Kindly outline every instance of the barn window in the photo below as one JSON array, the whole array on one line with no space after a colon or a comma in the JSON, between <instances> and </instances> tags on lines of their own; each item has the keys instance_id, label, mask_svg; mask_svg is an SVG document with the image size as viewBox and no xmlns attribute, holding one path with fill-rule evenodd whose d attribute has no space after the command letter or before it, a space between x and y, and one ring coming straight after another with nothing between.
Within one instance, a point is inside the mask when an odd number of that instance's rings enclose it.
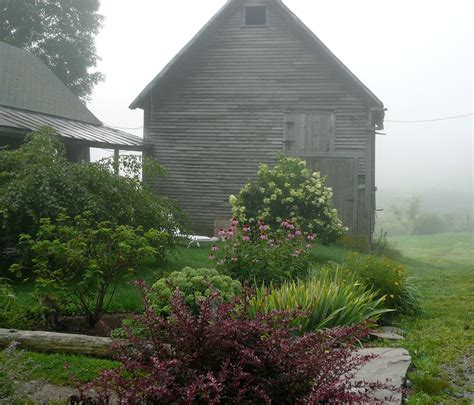
<instances>
[{"instance_id":1,"label":"barn window","mask_svg":"<svg viewBox=\"0 0 474 405\"><path fill-rule=\"evenodd\" d=\"M246 26L267 26L267 6L246 6L245 9L245 22L244 22Z\"/></svg>"}]
</instances>

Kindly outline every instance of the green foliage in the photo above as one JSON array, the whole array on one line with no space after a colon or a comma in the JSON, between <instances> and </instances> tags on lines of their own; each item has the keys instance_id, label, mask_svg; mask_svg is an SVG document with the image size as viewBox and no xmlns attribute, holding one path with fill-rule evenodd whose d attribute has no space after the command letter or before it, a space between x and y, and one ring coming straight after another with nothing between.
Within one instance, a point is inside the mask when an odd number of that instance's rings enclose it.
<instances>
[{"instance_id":1,"label":"green foliage","mask_svg":"<svg viewBox=\"0 0 474 405\"><path fill-rule=\"evenodd\" d=\"M97 222L89 215L75 217L73 223L69 217L60 216L55 224L49 219L43 219L35 237L28 235L22 235L22 250L25 257L32 258L32 273L38 293L42 296L53 296L57 302L68 304L80 310L87 320L90 326L94 326L108 308L114 292L122 276L128 273L133 273L144 259L155 256L163 250L163 241L167 238L163 232L152 229L145 232L140 228L135 229L127 226L115 226L107 222ZM11 268L19 273L23 270L20 265L15 265ZM106 303L106 295L110 289L112 293Z\"/></svg>"},{"instance_id":2,"label":"green foliage","mask_svg":"<svg viewBox=\"0 0 474 405\"><path fill-rule=\"evenodd\" d=\"M34 236L42 218L57 218L63 214L72 218L86 211L90 211L97 222L104 221L135 227L141 226L145 229L155 228L168 232L167 247L173 246L177 240L175 234L176 228L182 227L182 213L172 201L157 197L141 183L140 177L142 170L148 177L159 175L163 170L153 163L142 163L137 156L123 157L119 165L129 176L117 176L113 174L113 162L105 161L97 163L73 164L66 161L64 144L52 129L44 128L30 135L26 143L17 150L0 150L0 251L17 245L20 234L29 234Z\"/></svg>"},{"instance_id":3,"label":"green foliage","mask_svg":"<svg viewBox=\"0 0 474 405\"><path fill-rule=\"evenodd\" d=\"M383 255L391 259L396 259L400 258L401 254L399 250L388 240L387 233L381 230L378 236L374 238L371 244L370 249L371 253L378 255Z\"/></svg>"},{"instance_id":4,"label":"green foliage","mask_svg":"<svg viewBox=\"0 0 474 405\"><path fill-rule=\"evenodd\" d=\"M98 12L100 4L99 0L74 1L68 0L24 0L20 1L0 1L0 40L14 46L27 50L40 58L55 74L66 85L78 96L84 98L92 93L94 85L103 79L102 74L90 71L97 63L99 59L97 55L94 40L100 29L103 18Z\"/></svg>"},{"instance_id":5,"label":"green foliage","mask_svg":"<svg viewBox=\"0 0 474 405\"><path fill-rule=\"evenodd\" d=\"M369 288L377 292L379 297L386 296L385 305L389 308L394 308L397 312L405 314L416 314L420 312L420 307L418 295L415 289L408 281L405 267L397 262L383 256L363 255L355 253L350 253L344 265L345 270Z\"/></svg>"},{"instance_id":6,"label":"green foliage","mask_svg":"<svg viewBox=\"0 0 474 405\"><path fill-rule=\"evenodd\" d=\"M32 362L27 359L25 352L17 350L17 343L13 343L0 353L0 404L23 404L30 403L27 399L28 392L25 388L25 383L31 380L32 373L34 372L35 368Z\"/></svg>"},{"instance_id":7,"label":"green foliage","mask_svg":"<svg viewBox=\"0 0 474 405\"><path fill-rule=\"evenodd\" d=\"M381 314L388 312L390 310L381 308L385 297L377 297L376 293L366 290L365 286L358 283L353 279L348 279L339 267L333 268L323 268L319 277L313 277L306 281L299 280L286 283L279 288L272 286L268 289L263 287L257 289L255 297L250 301L249 312L251 317L255 317L257 313L269 313L273 311L292 311L301 310L303 314L294 321L294 326L300 327L300 332L304 333L333 327L357 325L365 321L375 322Z\"/></svg>"},{"instance_id":8,"label":"green foliage","mask_svg":"<svg viewBox=\"0 0 474 405\"><path fill-rule=\"evenodd\" d=\"M213 245L209 258L217 263L216 269L244 283L260 285L273 283L277 285L289 280L306 275L310 266L310 252L312 245L308 239L313 240L312 234L305 235L299 230L290 230L286 228L273 230L261 220L257 226L244 225L240 231L237 227L231 228L227 232L226 241L221 248Z\"/></svg>"},{"instance_id":9,"label":"green foliage","mask_svg":"<svg viewBox=\"0 0 474 405\"><path fill-rule=\"evenodd\" d=\"M241 289L241 285L239 281L234 280L228 276L220 274L217 270L205 268L197 269L186 267L181 271L173 272L168 276L159 280L153 285L152 290L153 308L160 314L169 314L171 310L170 301L173 294L177 288L183 294L185 302L195 314L199 311L199 303L205 298L210 297L214 290L225 300L229 300L240 293Z\"/></svg>"},{"instance_id":10,"label":"green foliage","mask_svg":"<svg viewBox=\"0 0 474 405\"><path fill-rule=\"evenodd\" d=\"M10 327L16 324L20 315L17 309L17 298L13 291L13 290L7 279L0 279L0 327L5 328Z\"/></svg>"},{"instance_id":11,"label":"green foliage","mask_svg":"<svg viewBox=\"0 0 474 405\"><path fill-rule=\"evenodd\" d=\"M232 206L234 215L240 222L254 224L261 218L275 230L285 218L304 231L315 233L323 244L327 244L336 240L344 234L346 230L332 205L332 190L325 185L325 179L321 177L320 173L311 173L306 166L306 162L298 158L289 158L280 156L275 167L270 169L265 163L260 165L257 179L249 181L240 191L237 196L230 196L230 202Z\"/></svg>"}]
</instances>

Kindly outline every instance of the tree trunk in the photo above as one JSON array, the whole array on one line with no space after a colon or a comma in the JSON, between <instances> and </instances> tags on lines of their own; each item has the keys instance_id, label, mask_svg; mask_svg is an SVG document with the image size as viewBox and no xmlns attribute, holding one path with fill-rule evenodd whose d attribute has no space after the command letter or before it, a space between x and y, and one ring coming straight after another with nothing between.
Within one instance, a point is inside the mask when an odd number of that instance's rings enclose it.
<instances>
[{"instance_id":1,"label":"tree trunk","mask_svg":"<svg viewBox=\"0 0 474 405\"><path fill-rule=\"evenodd\" d=\"M21 331L5 329L0 329L0 347L6 347L13 342L19 342L20 348L40 352L75 354L102 357L111 357L111 353L110 348L113 341L111 338L71 334L56 333L39 331Z\"/></svg>"}]
</instances>

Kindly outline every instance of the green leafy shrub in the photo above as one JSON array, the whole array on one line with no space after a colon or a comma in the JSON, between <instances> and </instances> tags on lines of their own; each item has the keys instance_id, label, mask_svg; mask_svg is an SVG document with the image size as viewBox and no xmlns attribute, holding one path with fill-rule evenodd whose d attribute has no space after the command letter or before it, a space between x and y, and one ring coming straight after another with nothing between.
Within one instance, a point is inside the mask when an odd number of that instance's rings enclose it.
<instances>
[{"instance_id":1,"label":"green leafy shrub","mask_svg":"<svg viewBox=\"0 0 474 405\"><path fill-rule=\"evenodd\" d=\"M311 173L306 166L306 162L298 158L290 158L281 156L274 168L270 168L265 164L260 165L257 179L249 181L236 196L229 196L234 215L240 222L254 224L261 218L274 229L278 228L285 219L296 225L304 231L316 234L323 244L331 243L343 235L347 229L342 224L335 209L332 205L332 190L325 185L325 179L321 177L320 173Z\"/></svg>"},{"instance_id":2,"label":"green leafy shrub","mask_svg":"<svg viewBox=\"0 0 474 405\"><path fill-rule=\"evenodd\" d=\"M134 271L144 259L156 256L159 251L163 249L163 240L167 239L164 232L151 229L145 232L140 228L133 228L126 226L115 226L107 222L96 222L90 215L76 216L72 223L69 217L61 216L55 224L49 219L43 219L35 237L28 235L22 235L22 248L25 256L31 258L33 275L37 292L40 296L51 296L58 302L71 305L82 313L91 327L98 322L112 300L117 285L123 276ZM22 273L22 265L12 265L12 270Z\"/></svg>"},{"instance_id":3,"label":"green leafy shrub","mask_svg":"<svg viewBox=\"0 0 474 405\"><path fill-rule=\"evenodd\" d=\"M0 150L0 256L8 248L17 246L20 234L35 235L39 227L41 218L57 219L59 215L66 215L72 218L88 210L97 222L106 221L127 226L159 229L167 232L166 245L173 246L177 240L175 229L182 226L183 215L175 203L167 199L156 197L141 181L141 173L151 179L164 172L155 162L147 161L142 162L138 156L121 157L119 164L121 172L127 176L118 176L114 174L114 163L110 159L95 163L74 164L67 161L65 147L61 140L51 128L44 128L29 135L25 144L15 150Z\"/></svg>"},{"instance_id":4,"label":"green leafy shrub","mask_svg":"<svg viewBox=\"0 0 474 405\"><path fill-rule=\"evenodd\" d=\"M173 272L168 276L157 281L152 288L153 296L153 306L157 313L166 315L170 313L171 309L170 303L173 294L177 289L183 294L185 302L191 309L193 313L197 313L199 309L199 303L204 299L210 297L213 291L218 292L222 299L229 300L240 293L241 289L241 285L239 281L235 280L228 276L220 274L217 270L205 268L199 269L194 269L190 267L186 267L181 271Z\"/></svg>"},{"instance_id":5,"label":"green leafy shrub","mask_svg":"<svg viewBox=\"0 0 474 405\"><path fill-rule=\"evenodd\" d=\"M379 234L372 242L370 248L371 253L378 255L382 255L387 257L391 259L398 259L401 255L400 251L394 246L390 243L387 237L387 232L380 230Z\"/></svg>"},{"instance_id":6,"label":"green leafy shrub","mask_svg":"<svg viewBox=\"0 0 474 405\"><path fill-rule=\"evenodd\" d=\"M249 303L249 313L252 318L261 313L268 314L274 311L291 311L300 310L303 314L294 320L292 325L299 328L301 333L311 332L317 330L342 326L350 326L357 325L365 321L375 322L381 315L389 310L381 307L385 297L378 297L375 292L367 291L364 285L357 283L352 279L347 279L340 268L323 269L319 277L313 277L306 281L300 280L288 282L277 288L273 286L269 288L262 287L257 289L255 296Z\"/></svg>"},{"instance_id":7,"label":"green leafy shrub","mask_svg":"<svg viewBox=\"0 0 474 405\"><path fill-rule=\"evenodd\" d=\"M370 289L378 292L379 297L386 296L385 305L389 308L394 308L398 313L412 314L416 314L420 312L420 308L418 295L415 289L409 284L405 268L400 264L388 258L383 256L363 255L355 253L350 253L347 258L344 264L344 268Z\"/></svg>"},{"instance_id":8,"label":"green leafy shrub","mask_svg":"<svg viewBox=\"0 0 474 405\"><path fill-rule=\"evenodd\" d=\"M310 267L310 251L313 246L314 237L311 233L305 234L292 224L287 222L280 229L273 230L261 220L254 226L247 225L239 226L238 221L233 219L230 229L219 231L219 236L225 240L221 248L215 245L211 249L210 259L216 262L216 268L221 272L229 275L233 278L245 283L260 285L265 284L280 284L286 280L298 278L305 275Z\"/></svg>"}]
</instances>

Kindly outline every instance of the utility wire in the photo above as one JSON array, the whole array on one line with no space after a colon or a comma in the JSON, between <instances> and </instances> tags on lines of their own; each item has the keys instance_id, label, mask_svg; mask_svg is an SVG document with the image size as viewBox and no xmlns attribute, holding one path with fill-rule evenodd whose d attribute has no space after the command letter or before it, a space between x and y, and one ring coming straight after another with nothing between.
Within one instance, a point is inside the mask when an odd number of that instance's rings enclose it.
<instances>
[{"instance_id":1,"label":"utility wire","mask_svg":"<svg viewBox=\"0 0 474 405\"><path fill-rule=\"evenodd\" d=\"M434 122L450 120L474 116L474 113L470 113L468 114L460 115L441 118L432 119L424 120L385 120L385 122L390 123L419 123ZM109 125L108 126L115 129L126 130L139 130L144 128L143 126L139 127L121 127Z\"/></svg>"},{"instance_id":2,"label":"utility wire","mask_svg":"<svg viewBox=\"0 0 474 405\"><path fill-rule=\"evenodd\" d=\"M467 114L449 117L423 120L385 120L385 122L390 123L418 123L433 122L449 120L457 119L472 116L474 115L474 113L471 113Z\"/></svg>"}]
</instances>

